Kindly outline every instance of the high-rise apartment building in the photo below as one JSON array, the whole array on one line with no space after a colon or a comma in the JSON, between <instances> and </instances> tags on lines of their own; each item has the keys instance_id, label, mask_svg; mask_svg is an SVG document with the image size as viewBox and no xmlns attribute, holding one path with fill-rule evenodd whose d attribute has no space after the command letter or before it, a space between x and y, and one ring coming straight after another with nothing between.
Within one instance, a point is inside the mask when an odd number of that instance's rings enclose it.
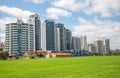
<instances>
[{"instance_id":1,"label":"high-rise apartment building","mask_svg":"<svg viewBox=\"0 0 120 78\"><path fill-rule=\"evenodd\" d=\"M68 29L66 29L66 50L69 51L72 49L72 32Z\"/></svg>"},{"instance_id":2,"label":"high-rise apartment building","mask_svg":"<svg viewBox=\"0 0 120 78\"><path fill-rule=\"evenodd\" d=\"M103 45L105 54L106 53L110 52L110 43L109 39L103 39Z\"/></svg>"},{"instance_id":3,"label":"high-rise apartment building","mask_svg":"<svg viewBox=\"0 0 120 78\"><path fill-rule=\"evenodd\" d=\"M40 18L38 14L32 14L34 15L30 15L28 21L28 23L33 25L34 33L34 43L35 41L34 46L34 50L40 50L41 48L41 23Z\"/></svg>"},{"instance_id":4,"label":"high-rise apartment building","mask_svg":"<svg viewBox=\"0 0 120 78\"><path fill-rule=\"evenodd\" d=\"M12 23L6 24L6 33L5 31L6 36L5 45L5 50L7 50L8 51L10 55L15 54L22 54L27 51L33 51L34 49L34 34L33 25L32 24L24 23L23 24L22 20L18 19L16 23Z\"/></svg>"},{"instance_id":5,"label":"high-rise apartment building","mask_svg":"<svg viewBox=\"0 0 120 78\"><path fill-rule=\"evenodd\" d=\"M66 30L64 26L64 24L58 23L54 25L57 27L57 35L56 33L57 39L56 37L57 41L56 39L57 47L58 51L65 51L66 49Z\"/></svg>"},{"instance_id":6,"label":"high-rise apartment building","mask_svg":"<svg viewBox=\"0 0 120 78\"><path fill-rule=\"evenodd\" d=\"M99 40L95 40L94 44L95 46L96 52L104 53L103 40L97 39Z\"/></svg>"},{"instance_id":7,"label":"high-rise apartment building","mask_svg":"<svg viewBox=\"0 0 120 78\"><path fill-rule=\"evenodd\" d=\"M56 28L56 49L57 51L61 51L60 42L60 28Z\"/></svg>"},{"instance_id":8,"label":"high-rise apartment building","mask_svg":"<svg viewBox=\"0 0 120 78\"><path fill-rule=\"evenodd\" d=\"M88 52L93 53L95 53L95 48L94 44L88 44Z\"/></svg>"},{"instance_id":9,"label":"high-rise apartment building","mask_svg":"<svg viewBox=\"0 0 120 78\"><path fill-rule=\"evenodd\" d=\"M80 40L81 38L81 50L87 50L88 49L87 46L87 37L85 36L81 36Z\"/></svg>"},{"instance_id":10,"label":"high-rise apartment building","mask_svg":"<svg viewBox=\"0 0 120 78\"><path fill-rule=\"evenodd\" d=\"M46 50L55 51L57 50L56 45L56 28L54 20L45 20L44 23L45 21L46 31Z\"/></svg>"},{"instance_id":11,"label":"high-rise apartment building","mask_svg":"<svg viewBox=\"0 0 120 78\"><path fill-rule=\"evenodd\" d=\"M46 50L46 23L44 22L42 22L41 27L41 48L42 50Z\"/></svg>"},{"instance_id":12,"label":"high-rise apartment building","mask_svg":"<svg viewBox=\"0 0 120 78\"><path fill-rule=\"evenodd\" d=\"M75 53L80 53L81 47L80 43L81 44L80 42L80 38L78 37L72 37L72 49L74 52Z\"/></svg>"},{"instance_id":13,"label":"high-rise apartment building","mask_svg":"<svg viewBox=\"0 0 120 78\"><path fill-rule=\"evenodd\" d=\"M100 39L102 40L99 39L94 42L94 43L96 51L97 52L101 52L99 53L105 54L109 52L110 52L110 44L109 39Z\"/></svg>"}]
</instances>

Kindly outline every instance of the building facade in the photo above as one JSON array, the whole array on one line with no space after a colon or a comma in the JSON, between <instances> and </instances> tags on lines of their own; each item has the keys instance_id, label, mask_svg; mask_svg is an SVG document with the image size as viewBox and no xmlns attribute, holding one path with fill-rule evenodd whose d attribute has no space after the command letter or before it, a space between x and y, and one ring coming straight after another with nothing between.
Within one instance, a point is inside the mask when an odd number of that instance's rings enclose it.
<instances>
[{"instance_id":1,"label":"building facade","mask_svg":"<svg viewBox=\"0 0 120 78\"><path fill-rule=\"evenodd\" d=\"M80 40L81 39L80 43L81 41L81 50L85 50L84 51L88 49L87 46L87 37L85 36L81 36Z\"/></svg>"},{"instance_id":2,"label":"building facade","mask_svg":"<svg viewBox=\"0 0 120 78\"><path fill-rule=\"evenodd\" d=\"M103 40L98 39L100 40L95 40L94 44L95 46L95 51L97 52L104 53Z\"/></svg>"},{"instance_id":3,"label":"building facade","mask_svg":"<svg viewBox=\"0 0 120 78\"><path fill-rule=\"evenodd\" d=\"M94 44L88 44L88 52L94 54L95 52L95 48Z\"/></svg>"},{"instance_id":4,"label":"building facade","mask_svg":"<svg viewBox=\"0 0 120 78\"><path fill-rule=\"evenodd\" d=\"M72 37L72 49L74 54L80 54L81 48L81 44L80 46L81 42L80 44L80 38L78 37Z\"/></svg>"},{"instance_id":5,"label":"building facade","mask_svg":"<svg viewBox=\"0 0 120 78\"><path fill-rule=\"evenodd\" d=\"M34 43L35 41L34 46L34 50L40 50L41 48L41 23L40 18L38 14L32 14L34 15L30 15L28 21L28 23L33 25L34 33Z\"/></svg>"},{"instance_id":6,"label":"building facade","mask_svg":"<svg viewBox=\"0 0 120 78\"><path fill-rule=\"evenodd\" d=\"M58 23L54 25L57 27L57 35L56 33L57 39L56 37L57 41L56 44L57 42L57 47L58 51L65 51L66 49L66 27L65 29L64 24Z\"/></svg>"},{"instance_id":7,"label":"building facade","mask_svg":"<svg viewBox=\"0 0 120 78\"><path fill-rule=\"evenodd\" d=\"M46 23L44 22L42 22L41 27L41 48L42 50L46 50Z\"/></svg>"},{"instance_id":8,"label":"building facade","mask_svg":"<svg viewBox=\"0 0 120 78\"><path fill-rule=\"evenodd\" d=\"M97 52L99 52L103 54L108 54L106 53L110 52L110 43L109 39L99 39L94 42L94 43L96 51Z\"/></svg>"},{"instance_id":9,"label":"building facade","mask_svg":"<svg viewBox=\"0 0 120 78\"><path fill-rule=\"evenodd\" d=\"M68 51L72 50L72 32L68 29L66 29L66 50Z\"/></svg>"},{"instance_id":10,"label":"building facade","mask_svg":"<svg viewBox=\"0 0 120 78\"><path fill-rule=\"evenodd\" d=\"M106 53L110 52L110 43L109 39L103 39L103 45L105 54Z\"/></svg>"},{"instance_id":11,"label":"building facade","mask_svg":"<svg viewBox=\"0 0 120 78\"><path fill-rule=\"evenodd\" d=\"M15 54L20 54L20 55L27 51L33 51L34 49L34 34L33 25L31 24L21 22L23 21L19 19L18 18L17 23L12 23L6 24L6 30L5 34L6 34L5 46L5 50L7 50L8 51L10 55Z\"/></svg>"},{"instance_id":12,"label":"building facade","mask_svg":"<svg viewBox=\"0 0 120 78\"><path fill-rule=\"evenodd\" d=\"M55 51L56 51L57 47L56 49L56 28L54 20L45 20L44 23L45 21L46 31L46 50Z\"/></svg>"}]
</instances>

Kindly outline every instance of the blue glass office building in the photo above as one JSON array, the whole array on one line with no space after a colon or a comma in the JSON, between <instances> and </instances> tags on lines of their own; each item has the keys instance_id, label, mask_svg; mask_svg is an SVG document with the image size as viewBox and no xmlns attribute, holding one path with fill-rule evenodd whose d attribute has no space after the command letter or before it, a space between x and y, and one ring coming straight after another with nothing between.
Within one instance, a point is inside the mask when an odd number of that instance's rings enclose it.
<instances>
[{"instance_id":1,"label":"blue glass office building","mask_svg":"<svg viewBox=\"0 0 120 78\"><path fill-rule=\"evenodd\" d=\"M54 20L45 20L44 23L45 21L46 31L46 50L55 51L56 51L56 28Z\"/></svg>"}]
</instances>

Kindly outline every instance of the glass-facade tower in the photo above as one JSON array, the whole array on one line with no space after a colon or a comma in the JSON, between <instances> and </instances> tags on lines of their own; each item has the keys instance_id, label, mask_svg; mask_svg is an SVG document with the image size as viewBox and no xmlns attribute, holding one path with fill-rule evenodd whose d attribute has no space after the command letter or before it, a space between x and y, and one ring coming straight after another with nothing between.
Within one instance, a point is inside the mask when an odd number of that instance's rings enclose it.
<instances>
[{"instance_id":1,"label":"glass-facade tower","mask_svg":"<svg viewBox=\"0 0 120 78\"><path fill-rule=\"evenodd\" d=\"M46 31L46 50L55 51L56 51L56 28L54 20L45 20L44 23L45 21Z\"/></svg>"}]
</instances>

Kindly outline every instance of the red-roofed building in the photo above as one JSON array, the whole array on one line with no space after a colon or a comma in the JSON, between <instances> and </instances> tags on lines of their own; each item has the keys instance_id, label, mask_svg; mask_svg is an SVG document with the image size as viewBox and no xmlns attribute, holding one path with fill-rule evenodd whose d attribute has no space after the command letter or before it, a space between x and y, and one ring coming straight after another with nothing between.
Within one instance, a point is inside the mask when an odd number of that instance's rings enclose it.
<instances>
[{"instance_id":1,"label":"red-roofed building","mask_svg":"<svg viewBox=\"0 0 120 78\"><path fill-rule=\"evenodd\" d=\"M31 51L25 52L25 55L24 53L23 58L29 59L32 58L39 57L43 57L48 53L44 50L38 50L34 51Z\"/></svg>"}]
</instances>

